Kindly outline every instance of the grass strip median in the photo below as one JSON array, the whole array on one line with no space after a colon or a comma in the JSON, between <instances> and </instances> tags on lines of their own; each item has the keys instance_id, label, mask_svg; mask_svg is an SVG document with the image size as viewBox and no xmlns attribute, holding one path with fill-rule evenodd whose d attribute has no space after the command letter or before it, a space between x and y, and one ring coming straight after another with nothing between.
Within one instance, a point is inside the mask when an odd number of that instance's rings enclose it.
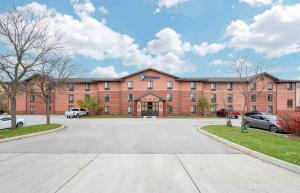
<instances>
[{"instance_id":1,"label":"grass strip median","mask_svg":"<svg viewBox=\"0 0 300 193\"><path fill-rule=\"evenodd\" d=\"M0 130L0 139L2 139L19 136L36 133L51 130L56 129L62 126L63 125L57 124L51 124L49 125L45 124L42 124L38 125L26 126L15 129L16 130L8 129Z\"/></svg>"},{"instance_id":2,"label":"grass strip median","mask_svg":"<svg viewBox=\"0 0 300 193\"><path fill-rule=\"evenodd\" d=\"M300 165L300 139L294 139L264 131L250 128L248 133L241 133L240 127L227 127L223 125L210 125L202 127L202 129L210 133L220 137L248 148L253 150L276 158L298 165Z\"/></svg>"}]
</instances>

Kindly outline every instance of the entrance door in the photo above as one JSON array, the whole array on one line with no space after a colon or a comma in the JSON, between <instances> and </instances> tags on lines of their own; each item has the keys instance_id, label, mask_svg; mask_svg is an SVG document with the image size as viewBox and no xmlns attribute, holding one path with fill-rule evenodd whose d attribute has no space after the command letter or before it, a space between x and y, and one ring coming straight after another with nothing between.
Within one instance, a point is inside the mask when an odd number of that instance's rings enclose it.
<instances>
[{"instance_id":1,"label":"entrance door","mask_svg":"<svg viewBox=\"0 0 300 193\"><path fill-rule=\"evenodd\" d=\"M142 102L142 110L141 112L142 116L159 116L159 102Z\"/></svg>"}]
</instances>

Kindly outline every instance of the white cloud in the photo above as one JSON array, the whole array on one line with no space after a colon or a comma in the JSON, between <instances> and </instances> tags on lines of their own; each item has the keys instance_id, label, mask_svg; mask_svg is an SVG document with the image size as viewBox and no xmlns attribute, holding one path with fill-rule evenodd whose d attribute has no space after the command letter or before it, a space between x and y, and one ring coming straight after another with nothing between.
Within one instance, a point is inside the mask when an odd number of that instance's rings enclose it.
<instances>
[{"instance_id":1,"label":"white cloud","mask_svg":"<svg viewBox=\"0 0 300 193\"><path fill-rule=\"evenodd\" d=\"M227 28L226 33L230 38L230 45L236 47L244 49L245 48L249 48L254 50L258 53L264 54L270 58L274 57L278 57L289 54L296 53L300 52L300 45L299 47L300 39L300 28L296 26L300 26L300 4L288 5L284 6L279 3L268 10L254 17L253 22L248 24L244 21L240 20L233 21Z\"/></svg>"},{"instance_id":2,"label":"white cloud","mask_svg":"<svg viewBox=\"0 0 300 193\"><path fill-rule=\"evenodd\" d=\"M158 7L161 8L169 8L185 2L190 0L159 0L158 3Z\"/></svg>"},{"instance_id":3,"label":"white cloud","mask_svg":"<svg viewBox=\"0 0 300 193\"><path fill-rule=\"evenodd\" d=\"M92 70L90 74L92 75L90 76L101 78L117 78L130 74L126 71L125 71L118 73L114 67L115 66L111 66L105 67L98 66Z\"/></svg>"},{"instance_id":4,"label":"white cloud","mask_svg":"<svg viewBox=\"0 0 300 193\"><path fill-rule=\"evenodd\" d=\"M224 48L224 45L203 43L202 46L192 45L190 42L181 40L181 35L171 28L165 28L158 32L155 39L149 41L149 42L145 48L140 48L133 38L125 34L120 33L113 30L105 24L105 22L98 20L90 14L94 12L93 5L89 5L91 1L87 0L80 4L78 0L72 0L74 11L78 14L79 18L76 18L70 15L63 14L53 9L49 9L47 6L37 3L33 3L26 5L33 7L35 13L39 13L47 15L46 21L49 25L49 29L60 30L65 36L65 45L68 50L72 51L73 54L84 56L95 59L99 61L106 59L120 59L125 66L134 66L140 69L148 67L152 67L172 73L178 73L187 72L195 70L195 66L185 58L185 53L190 52L196 53L194 47L202 55L210 53L214 53ZM103 71L103 69L97 68L94 72Z\"/></svg>"},{"instance_id":5,"label":"white cloud","mask_svg":"<svg viewBox=\"0 0 300 193\"><path fill-rule=\"evenodd\" d=\"M209 44L206 42L201 43L203 44L198 45L194 45L193 48L195 53L201 56L206 56L204 55L216 53L224 49L225 47L225 45L221 44L215 44L217 43Z\"/></svg>"},{"instance_id":6,"label":"white cloud","mask_svg":"<svg viewBox=\"0 0 300 193\"><path fill-rule=\"evenodd\" d=\"M240 3L246 3L252 6L263 6L270 5L272 4L272 0L239 0Z\"/></svg>"},{"instance_id":7,"label":"white cloud","mask_svg":"<svg viewBox=\"0 0 300 193\"><path fill-rule=\"evenodd\" d=\"M91 2L90 0L70 0L77 15L83 17L83 16L87 16L95 12L96 8L94 6Z\"/></svg>"},{"instance_id":8,"label":"white cloud","mask_svg":"<svg viewBox=\"0 0 300 193\"><path fill-rule=\"evenodd\" d=\"M225 60L217 59L212 61L209 63L212 67L213 66L228 65L232 63L233 62Z\"/></svg>"},{"instance_id":9,"label":"white cloud","mask_svg":"<svg viewBox=\"0 0 300 193\"><path fill-rule=\"evenodd\" d=\"M156 34L157 39L149 41L147 49L149 53L157 55L161 54L165 54L169 52L171 52L177 55L182 55L186 50L187 52L190 48L190 44L187 42L183 43L180 38L181 38L180 34L179 34L174 30L170 28L165 28Z\"/></svg>"},{"instance_id":10,"label":"white cloud","mask_svg":"<svg viewBox=\"0 0 300 193\"><path fill-rule=\"evenodd\" d=\"M109 11L104 7L102 6L98 8L99 12L103 15L108 15L109 13Z\"/></svg>"},{"instance_id":11,"label":"white cloud","mask_svg":"<svg viewBox=\"0 0 300 193\"><path fill-rule=\"evenodd\" d=\"M173 7L178 6L176 5L181 4L185 2L189 1L191 0L158 0L158 6L154 12L154 14L156 14L160 12L161 12L162 9L165 8L167 9Z\"/></svg>"}]
</instances>

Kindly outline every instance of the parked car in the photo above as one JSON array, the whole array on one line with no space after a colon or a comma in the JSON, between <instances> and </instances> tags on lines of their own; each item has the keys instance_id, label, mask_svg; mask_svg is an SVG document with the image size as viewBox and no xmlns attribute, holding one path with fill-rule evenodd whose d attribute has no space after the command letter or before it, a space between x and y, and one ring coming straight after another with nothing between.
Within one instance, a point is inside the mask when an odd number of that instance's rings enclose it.
<instances>
[{"instance_id":1,"label":"parked car","mask_svg":"<svg viewBox=\"0 0 300 193\"><path fill-rule=\"evenodd\" d=\"M66 117L69 118L79 117L88 115L88 111L86 109L80 108L73 108L69 111L66 111L65 114Z\"/></svg>"},{"instance_id":2,"label":"parked car","mask_svg":"<svg viewBox=\"0 0 300 193\"><path fill-rule=\"evenodd\" d=\"M255 115L261 115L265 114L265 113L257 111L252 111L245 113L245 116L250 117L248 116Z\"/></svg>"},{"instance_id":3,"label":"parked car","mask_svg":"<svg viewBox=\"0 0 300 193\"><path fill-rule=\"evenodd\" d=\"M226 109L221 109L217 111L216 114L219 118L223 117L227 117L225 116L229 115L229 118L233 118L237 119L240 114L241 113L233 110L230 110L226 111Z\"/></svg>"},{"instance_id":4,"label":"parked car","mask_svg":"<svg viewBox=\"0 0 300 193\"><path fill-rule=\"evenodd\" d=\"M284 130L281 126L277 124L276 116L274 115L269 115L259 114L255 114L257 115L253 115L245 117L244 120L245 126L249 128L251 127L258 128L266 130L268 130L275 133L280 132L284 132Z\"/></svg>"},{"instance_id":5,"label":"parked car","mask_svg":"<svg viewBox=\"0 0 300 193\"><path fill-rule=\"evenodd\" d=\"M11 128L11 116L9 115L2 116L4 115L0 116L0 129L4 129ZM17 127L22 127L25 123L24 119L22 118L18 118L17 116L16 123Z\"/></svg>"}]
</instances>

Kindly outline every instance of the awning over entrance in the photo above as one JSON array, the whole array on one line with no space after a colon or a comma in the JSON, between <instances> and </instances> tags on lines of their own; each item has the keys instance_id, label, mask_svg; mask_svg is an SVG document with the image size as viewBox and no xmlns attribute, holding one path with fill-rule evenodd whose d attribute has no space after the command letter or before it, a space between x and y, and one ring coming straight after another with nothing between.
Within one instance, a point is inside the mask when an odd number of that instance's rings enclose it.
<instances>
[{"instance_id":1,"label":"awning over entrance","mask_svg":"<svg viewBox=\"0 0 300 193\"><path fill-rule=\"evenodd\" d=\"M148 93L144 95L135 99L135 100L137 103L137 114L143 116L159 116L163 115L163 102L166 100L152 93Z\"/></svg>"},{"instance_id":2,"label":"awning over entrance","mask_svg":"<svg viewBox=\"0 0 300 193\"><path fill-rule=\"evenodd\" d=\"M137 101L145 101L149 102L158 101L165 101L165 99L163 99L163 98L152 93L148 93L135 99Z\"/></svg>"}]
</instances>

